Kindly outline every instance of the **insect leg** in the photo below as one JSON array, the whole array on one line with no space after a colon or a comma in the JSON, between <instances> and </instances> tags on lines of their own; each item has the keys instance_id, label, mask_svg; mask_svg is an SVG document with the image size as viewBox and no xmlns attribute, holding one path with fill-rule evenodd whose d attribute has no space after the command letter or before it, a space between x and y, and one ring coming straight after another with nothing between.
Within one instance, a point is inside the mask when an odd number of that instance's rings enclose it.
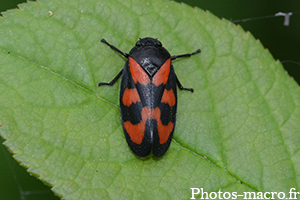
<instances>
[{"instance_id":1,"label":"insect leg","mask_svg":"<svg viewBox=\"0 0 300 200\"><path fill-rule=\"evenodd\" d=\"M99 83L98 86L107 85L111 86L119 79L123 72L123 68L112 81L108 83L102 82Z\"/></svg>"},{"instance_id":2,"label":"insect leg","mask_svg":"<svg viewBox=\"0 0 300 200\"><path fill-rule=\"evenodd\" d=\"M101 39L101 42L105 43L107 45L112 49L123 55L123 56L127 58L130 56L128 54L123 52L116 47L108 43L105 39Z\"/></svg>"},{"instance_id":3,"label":"insect leg","mask_svg":"<svg viewBox=\"0 0 300 200\"><path fill-rule=\"evenodd\" d=\"M181 57L189 57L193 55L201 52L201 50L199 49L194 52L189 54L185 54L179 55L171 56L171 60L174 60ZM176 82L180 90L186 90L192 92L194 92L193 88L184 88L181 84L178 78L177 79L177 74L176 76Z\"/></svg>"},{"instance_id":4,"label":"insect leg","mask_svg":"<svg viewBox=\"0 0 300 200\"><path fill-rule=\"evenodd\" d=\"M189 57L193 55L201 52L201 50L199 49L194 52L189 54L176 55L172 56L171 55L171 60L174 60L181 57Z\"/></svg>"},{"instance_id":5,"label":"insect leg","mask_svg":"<svg viewBox=\"0 0 300 200\"><path fill-rule=\"evenodd\" d=\"M184 88L181 84L178 78L177 79L177 75L175 75L176 77L176 82L180 90L186 90L192 92L194 92L194 89L192 88Z\"/></svg>"}]
</instances>

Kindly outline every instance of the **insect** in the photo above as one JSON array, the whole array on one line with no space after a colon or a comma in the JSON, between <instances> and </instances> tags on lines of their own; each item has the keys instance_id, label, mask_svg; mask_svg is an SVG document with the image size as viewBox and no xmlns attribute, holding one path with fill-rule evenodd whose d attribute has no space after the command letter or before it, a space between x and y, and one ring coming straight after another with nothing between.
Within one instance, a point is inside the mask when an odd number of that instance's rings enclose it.
<instances>
[{"instance_id":1,"label":"insect","mask_svg":"<svg viewBox=\"0 0 300 200\"><path fill-rule=\"evenodd\" d=\"M185 90L193 92L193 88L184 88L179 81L176 75L171 61L181 57L188 57L201 52L199 49L192 53L172 56L168 52L157 39L146 37L137 41L134 47L130 50L129 54L123 52L103 39L101 41L117 52L124 56L127 60L124 67L111 82L107 83L101 82L98 86L107 85L111 86L122 76L120 91L120 104L121 118L125 137L129 146L134 154L140 157L145 157L149 155L151 151L155 157L160 157L164 155L168 148L172 139L176 121L177 99L176 83L180 90Z\"/></svg>"}]
</instances>

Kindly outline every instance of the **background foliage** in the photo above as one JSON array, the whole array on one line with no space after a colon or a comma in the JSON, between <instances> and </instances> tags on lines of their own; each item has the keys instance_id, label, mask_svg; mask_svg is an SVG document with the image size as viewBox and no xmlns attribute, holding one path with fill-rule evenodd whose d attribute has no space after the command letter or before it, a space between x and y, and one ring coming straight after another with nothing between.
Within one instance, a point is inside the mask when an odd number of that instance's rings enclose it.
<instances>
[{"instance_id":1,"label":"background foliage","mask_svg":"<svg viewBox=\"0 0 300 200\"><path fill-rule=\"evenodd\" d=\"M23 180L22 175L15 174L14 165L16 164L12 161L8 161L2 164L4 171L8 171L11 173L3 173L2 177L6 180L10 180L14 185L10 186L6 184L0 188L5 188L5 192L13 191L9 193L16 195L19 194L20 196L24 196L27 198L35 195L38 199L42 197L44 200L46 195L47 197L50 192L44 191L43 186L37 186L34 188L33 184L27 184L29 179L33 181L34 177L26 179L25 184L26 182L27 187L22 184ZM287 31L287 27L280 26L283 22L283 18L276 18L276 20L272 20L276 25L276 30L271 28L268 22L268 26L264 26L253 30L255 36L255 30L259 30L261 29L269 33L267 38L271 38L269 36L279 32L279 30L283 30L286 35ZM283 37L277 37L276 42L273 41L269 46L276 45L283 46L288 45L293 37L293 34L289 34L288 33L289 37L281 36ZM293 51L293 53L283 54L285 53L280 53L274 58L280 58L284 60L296 60L300 57L297 57L297 51ZM260 16L267 15L260 8L261 13L255 15L252 11L250 17L254 17L258 15ZM215 3L214 7L222 7L224 11L228 11L225 6L221 4L216 5ZM9 160L9 156L2 154L5 157L1 160ZM295 40L291 42L296 45L299 40ZM4 152L7 151L2 147L1 151ZM256 25L259 23L256 21L252 22ZM26 174L21 168L22 173L26 176ZM210 6L206 5L202 5L205 10L205 6ZM295 26L294 25L292 20L291 26ZM238 11L243 9L237 9L234 11ZM18 193L12 192L14 191L18 191ZM299 23L299 20L294 23ZM244 27L248 25L247 24L242 26ZM115 98L115 95L110 98ZM241 5L231 4L234 5L239 6ZM284 4L285 7L288 3ZM296 17L291 19L294 19L298 16L294 16ZM243 18L242 16L237 18ZM282 45L278 45L282 42ZM274 48L274 52L277 48ZM53 198L57 198L54 195ZM231 12L234 13L239 13L237 12ZM263 38L262 36L258 38ZM278 49L283 49L282 47ZM296 68L295 66L291 68ZM270 51L273 53L273 50ZM9 163L7 166L6 163ZM8 177L12 177L11 179ZM265 46L269 47L268 45ZM249 8L249 6L246 7ZM226 15L223 16L226 17ZM232 17L227 17L230 18ZM264 19L267 20L269 19ZM283 51L286 52L288 51Z\"/></svg>"}]
</instances>

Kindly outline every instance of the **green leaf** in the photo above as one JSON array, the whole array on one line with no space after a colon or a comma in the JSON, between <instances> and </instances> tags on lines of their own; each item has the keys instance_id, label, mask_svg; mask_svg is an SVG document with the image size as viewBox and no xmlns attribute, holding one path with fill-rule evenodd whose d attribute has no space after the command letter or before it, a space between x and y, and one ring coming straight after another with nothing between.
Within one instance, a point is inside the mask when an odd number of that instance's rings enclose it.
<instances>
[{"instance_id":1,"label":"green leaf","mask_svg":"<svg viewBox=\"0 0 300 200\"><path fill-rule=\"evenodd\" d=\"M191 199L191 188L202 188L207 192L218 191L227 192L283 192L288 195L291 188L299 189L300 159L299 149L300 137L300 90L294 80L288 76L279 61L274 61L271 55L250 33L246 33L239 27L225 20L220 20L208 12L170 1L155 1L133 0L126 1L41 0L20 5L20 9L3 13L4 17L0 19L0 127L0 134L6 139L5 144L14 154L15 159L28 168L28 171L53 186L53 191L67 199ZM178 78L185 87L194 87L195 93L179 91L178 102L177 123L173 141L166 155L160 159L141 159L134 156L126 143L122 130L118 105L118 83L112 87L97 87L97 83L111 80L123 67L125 60L99 41L102 37L127 53L139 38L147 36L158 38L172 55L191 52L200 48L202 53L186 59L179 59L173 62Z\"/></svg>"}]
</instances>

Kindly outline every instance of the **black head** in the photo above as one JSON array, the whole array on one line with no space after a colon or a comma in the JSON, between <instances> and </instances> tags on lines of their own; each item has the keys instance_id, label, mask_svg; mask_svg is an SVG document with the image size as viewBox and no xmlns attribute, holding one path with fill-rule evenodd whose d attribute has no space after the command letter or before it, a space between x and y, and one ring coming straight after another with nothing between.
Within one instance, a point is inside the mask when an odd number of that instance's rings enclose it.
<instances>
[{"instance_id":1,"label":"black head","mask_svg":"<svg viewBox=\"0 0 300 200\"><path fill-rule=\"evenodd\" d=\"M160 47L162 46L161 42L156 39L148 37L144 38L140 38L140 40L136 42L136 46L156 46Z\"/></svg>"}]
</instances>

